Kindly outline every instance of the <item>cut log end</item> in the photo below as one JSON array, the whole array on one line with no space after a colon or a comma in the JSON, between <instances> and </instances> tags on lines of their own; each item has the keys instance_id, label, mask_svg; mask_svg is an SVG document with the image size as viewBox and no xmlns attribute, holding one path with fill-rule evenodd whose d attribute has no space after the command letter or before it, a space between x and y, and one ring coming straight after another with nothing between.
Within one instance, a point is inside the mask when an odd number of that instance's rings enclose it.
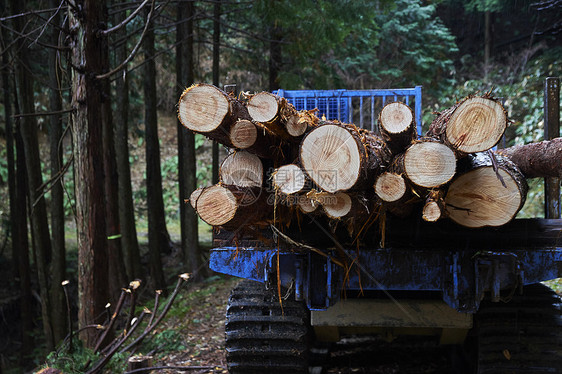
<instances>
[{"instance_id":1,"label":"cut log end","mask_svg":"<svg viewBox=\"0 0 562 374\"><path fill-rule=\"evenodd\" d=\"M439 220L442 216L442 212L441 208L438 203L439 202L433 201L428 201L424 206L422 212L422 217L425 221L430 222L435 222Z\"/></svg>"},{"instance_id":2,"label":"cut log end","mask_svg":"<svg viewBox=\"0 0 562 374\"><path fill-rule=\"evenodd\" d=\"M196 206L197 200L201 194L204 189L202 188L198 188L191 193L189 200L191 206L195 209L196 209Z\"/></svg>"},{"instance_id":3,"label":"cut log end","mask_svg":"<svg viewBox=\"0 0 562 374\"><path fill-rule=\"evenodd\" d=\"M506 113L502 105L498 102L494 100L482 97L472 97L467 99L457 108L453 112L447 124L446 133L447 141L456 149L461 152L470 153L485 151L496 145L507 128L507 118Z\"/></svg>"},{"instance_id":4,"label":"cut log end","mask_svg":"<svg viewBox=\"0 0 562 374\"><path fill-rule=\"evenodd\" d=\"M302 118L298 116L291 116L287 121L285 125L286 129L289 134L290 135L294 137L298 137L304 134L308 128L308 124L305 118Z\"/></svg>"},{"instance_id":5,"label":"cut log end","mask_svg":"<svg viewBox=\"0 0 562 374\"><path fill-rule=\"evenodd\" d=\"M342 190L346 190L354 186L358 179L362 162L361 155L358 143L351 133L344 128L336 125L329 124L317 127L308 133L301 144L300 153L301 164L309 176L319 187L325 191L333 193Z\"/></svg>"},{"instance_id":6,"label":"cut log end","mask_svg":"<svg viewBox=\"0 0 562 374\"><path fill-rule=\"evenodd\" d=\"M237 151L226 157L221 166L220 173L222 183L240 187L262 187L263 183L263 174L264 176L263 163L259 157L246 151Z\"/></svg>"},{"instance_id":7,"label":"cut log end","mask_svg":"<svg viewBox=\"0 0 562 374\"><path fill-rule=\"evenodd\" d=\"M223 225L231 221L234 217L238 208L237 200L230 190L220 185L214 185L203 190L197 200L196 207L198 213L201 219L210 225L215 226Z\"/></svg>"},{"instance_id":8,"label":"cut log end","mask_svg":"<svg viewBox=\"0 0 562 374\"><path fill-rule=\"evenodd\" d=\"M386 105L382 110L380 116L380 126L390 134L399 134L409 129L410 125L412 124L413 118L413 114L411 109L405 104L401 102L395 102Z\"/></svg>"},{"instance_id":9,"label":"cut log end","mask_svg":"<svg viewBox=\"0 0 562 374\"><path fill-rule=\"evenodd\" d=\"M466 173L455 179L449 188L445 201L448 214L451 219L464 226L469 227L501 226L513 219L520 208L525 198L521 192L519 182L503 169L497 170L507 187L504 187L493 168L491 166L477 168Z\"/></svg>"},{"instance_id":10,"label":"cut log end","mask_svg":"<svg viewBox=\"0 0 562 374\"><path fill-rule=\"evenodd\" d=\"M429 188L436 187L444 184L451 180L455 173L456 169L456 157L453 151L445 145L437 142L418 142L409 147L405 153L404 160L404 171L409 179L418 186Z\"/></svg>"},{"instance_id":11,"label":"cut log end","mask_svg":"<svg viewBox=\"0 0 562 374\"><path fill-rule=\"evenodd\" d=\"M327 216L333 219L338 219L344 217L351 211L352 205L352 199L347 193L339 192L334 194L322 196L322 205Z\"/></svg>"},{"instance_id":12,"label":"cut log end","mask_svg":"<svg viewBox=\"0 0 562 374\"><path fill-rule=\"evenodd\" d=\"M318 203L314 202L312 199L308 198L304 195L298 197L297 204L299 208L303 213L308 214L314 212L318 207Z\"/></svg>"},{"instance_id":13,"label":"cut log end","mask_svg":"<svg viewBox=\"0 0 562 374\"><path fill-rule=\"evenodd\" d=\"M266 92L262 92L253 96L249 99L247 107L250 115L253 120L260 122L269 122L273 120L278 113L279 107L278 100L276 96L270 93Z\"/></svg>"},{"instance_id":14,"label":"cut log end","mask_svg":"<svg viewBox=\"0 0 562 374\"><path fill-rule=\"evenodd\" d=\"M404 196L406 192L406 183L403 177L399 174L394 173L390 172L385 172L378 176L374 186L375 192L380 199L387 202L393 202L398 200Z\"/></svg>"},{"instance_id":15,"label":"cut log end","mask_svg":"<svg viewBox=\"0 0 562 374\"><path fill-rule=\"evenodd\" d=\"M181 96L178 105L178 117L181 123L190 130L203 133L212 131L218 128L230 111L229 101L225 93L212 85L200 84L186 89Z\"/></svg>"},{"instance_id":16,"label":"cut log end","mask_svg":"<svg viewBox=\"0 0 562 374\"><path fill-rule=\"evenodd\" d=\"M294 164L289 164L283 166L279 168L273 173L272 177L274 188L279 191L287 195L295 193L300 191L304 188L305 182L305 175L301 168Z\"/></svg>"},{"instance_id":17,"label":"cut log end","mask_svg":"<svg viewBox=\"0 0 562 374\"><path fill-rule=\"evenodd\" d=\"M252 146L256 142L257 138L257 128L251 121L247 120L239 120L231 127L230 134L230 139L234 147L241 149L246 149Z\"/></svg>"}]
</instances>

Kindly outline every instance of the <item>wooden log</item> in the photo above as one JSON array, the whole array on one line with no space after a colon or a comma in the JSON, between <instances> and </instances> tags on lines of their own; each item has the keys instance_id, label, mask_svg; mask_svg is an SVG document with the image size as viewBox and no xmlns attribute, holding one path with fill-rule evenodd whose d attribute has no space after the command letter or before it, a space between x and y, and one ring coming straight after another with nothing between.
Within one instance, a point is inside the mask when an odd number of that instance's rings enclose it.
<instances>
[{"instance_id":1,"label":"wooden log","mask_svg":"<svg viewBox=\"0 0 562 374\"><path fill-rule=\"evenodd\" d=\"M433 188L438 187L450 181L455 174L456 168L456 157L454 152L447 146L434 139L428 138L423 138L416 141L403 153L395 157L391 169L395 172L402 174L415 185L426 188Z\"/></svg>"},{"instance_id":2,"label":"wooden log","mask_svg":"<svg viewBox=\"0 0 562 374\"><path fill-rule=\"evenodd\" d=\"M196 209L198 214L201 219L210 225L215 226L222 226L227 229L238 229L243 226L255 224L267 218L273 214L273 206L267 203L267 196L261 188L245 188L218 184L206 188L202 191L196 202Z\"/></svg>"},{"instance_id":3,"label":"wooden log","mask_svg":"<svg viewBox=\"0 0 562 374\"><path fill-rule=\"evenodd\" d=\"M194 132L202 134L228 147L234 147L229 136L231 126L235 124L239 119L250 119L248 111L246 107L242 102L231 96L214 86L206 84L197 84L186 89L182 94L178 103L178 117L181 123L187 128Z\"/></svg>"},{"instance_id":4,"label":"wooden log","mask_svg":"<svg viewBox=\"0 0 562 374\"><path fill-rule=\"evenodd\" d=\"M306 180L305 174L299 166L295 164L288 164L280 167L275 170L272 174L272 181L274 189L284 194L288 195L300 192L305 186Z\"/></svg>"},{"instance_id":5,"label":"wooden log","mask_svg":"<svg viewBox=\"0 0 562 374\"><path fill-rule=\"evenodd\" d=\"M447 215L446 214L444 196L444 191L441 189L437 189L429 192L422 210L422 217L424 221L431 222L435 222Z\"/></svg>"},{"instance_id":6,"label":"wooden log","mask_svg":"<svg viewBox=\"0 0 562 374\"><path fill-rule=\"evenodd\" d=\"M236 151L227 156L221 165L220 170L220 179L223 184L241 187L256 187L261 188L263 185L264 173L264 169L262 161L259 157L246 151Z\"/></svg>"},{"instance_id":7,"label":"wooden log","mask_svg":"<svg viewBox=\"0 0 562 374\"><path fill-rule=\"evenodd\" d=\"M445 198L447 214L452 220L464 226L470 227L501 226L512 220L524 204L528 187L525 179L514 163L505 157L496 154L496 162L486 153L477 153L466 158L461 166L466 171L458 175L450 185Z\"/></svg>"},{"instance_id":8,"label":"wooden log","mask_svg":"<svg viewBox=\"0 0 562 374\"><path fill-rule=\"evenodd\" d=\"M407 191L407 185L404 177L400 174L388 171L384 172L378 176L375 183L374 188L376 194L382 201L387 202L394 202L399 200L404 197Z\"/></svg>"},{"instance_id":9,"label":"wooden log","mask_svg":"<svg viewBox=\"0 0 562 374\"><path fill-rule=\"evenodd\" d=\"M285 124L285 128L289 134L294 137L299 137L305 134L305 133L318 125L319 121L315 114L315 110L304 110L298 112L296 116L292 116L288 118Z\"/></svg>"},{"instance_id":10,"label":"wooden log","mask_svg":"<svg viewBox=\"0 0 562 374\"><path fill-rule=\"evenodd\" d=\"M430 126L427 136L436 137L440 139L461 155L488 150L498 143L506 129L508 121L507 114L500 102L494 99L489 95L485 95L481 97L475 96L469 96L454 106L440 113Z\"/></svg>"},{"instance_id":11,"label":"wooden log","mask_svg":"<svg viewBox=\"0 0 562 374\"><path fill-rule=\"evenodd\" d=\"M400 153L417 137L415 124L414 115L410 107L404 103L400 102L393 102L384 106L379 115L378 121L381 137L387 144L393 153L394 154Z\"/></svg>"},{"instance_id":12,"label":"wooden log","mask_svg":"<svg viewBox=\"0 0 562 374\"><path fill-rule=\"evenodd\" d=\"M382 140L369 131L357 129L355 126L336 122L325 122L308 133L304 138L300 147L300 160L303 168L309 177L318 187L327 192L334 193L340 191L345 191L353 188L358 189L372 185L376 176L387 166L391 158L391 153Z\"/></svg>"},{"instance_id":13,"label":"wooden log","mask_svg":"<svg viewBox=\"0 0 562 374\"><path fill-rule=\"evenodd\" d=\"M153 356L135 355L131 357L127 360L128 366L127 370L130 371L138 369L142 369L151 367L152 366ZM146 372L152 372L148 370L147 370Z\"/></svg>"},{"instance_id":14,"label":"wooden log","mask_svg":"<svg viewBox=\"0 0 562 374\"><path fill-rule=\"evenodd\" d=\"M525 145L519 145L504 149L498 150L497 153L507 157L514 162L526 178L545 177L554 177L562 178L562 138L554 138L556 139L542 141L537 143L533 143Z\"/></svg>"},{"instance_id":15,"label":"wooden log","mask_svg":"<svg viewBox=\"0 0 562 374\"><path fill-rule=\"evenodd\" d=\"M233 147L250 152L260 157L273 159L282 158L284 142L282 138L278 136L262 124L253 122L245 119L240 119L231 126L229 135L230 141Z\"/></svg>"},{"instance_id":16,"label":"wooden log","mask_svg":"<svg viewBox=\"0 0 562 374\"><path fill-rule=\"evenodd\" d=\"M306 196L306 194L301 194L303 195L298 195L297 204L297 205L301 212L305 213L306 214L310 214L316 211L319 206L319 204L314 201L314 200Z\"/></svg>"},{"instance_id":17,"label":"wooden log","mask_svg":"<svg viewBox=\"0 0 562 374\"><path fill-rule=\"evenodd\" d=\"M196 204L197 200L201 194L204 188L198 188L192 192L190 196L189 201L190 205L195 209L196 209Z\"/></svg>"}]
</instances>

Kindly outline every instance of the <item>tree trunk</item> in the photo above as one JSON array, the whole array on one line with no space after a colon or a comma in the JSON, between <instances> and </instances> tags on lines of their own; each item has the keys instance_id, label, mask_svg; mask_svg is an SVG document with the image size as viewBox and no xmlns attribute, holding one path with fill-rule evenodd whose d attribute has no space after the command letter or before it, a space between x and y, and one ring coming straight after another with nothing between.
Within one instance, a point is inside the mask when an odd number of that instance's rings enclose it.
<instances>
[{"instance_id":1,"label":"tree trunk","mask_svg":"<svg viewBox=\"0 0 562 374\"><path fill-rule=\"evenodd\" d=\"M115 120L115 149L116 155L119 197L119 218L122 250L124 255L127 274L129 280L142 278L142 272L139 247L136 228L129 158L128 130L129 110L129 90L127 68L123 72L116 77L116 94L117 108ZM116 61L120 62L125 60L127 56L126 43L116 46ZM122 29L117 32L116 37L118 39L126 35L126 30ZM116 23L120 22L116 19Z\"/></svg>"},{"instance_id":2,"label":"tree trunk","mask_svg":"<svg viewBox=\"0 0 562 374\"><path fill-rule=\"evenodd\" d=\"M64 202L63 179L61 175L51 188L51 217L52 257L51 271L52 279L51 289L52 301L52 313L54 341L57 343L63 340L67 333L66 323L67 319L65 296L61 284L66 278L66 266L64 214ZM62 139L63 129L62 115L49 115L49 136L50 150L51 178L55 179L61 172L62 166ZM62 74L58 67L60 63L59 52L54 49L49 49L49 103L50 111L55 112L62 110L62 98L60 78ZM50 45L58 46L59 32L56 26L50 30ZM55 25L60 26L60 17L57 12L52 21ZM59 6L58 0L50 0L51 9Z\"/></svg>"},{"instance_id":3,"label":"tree trunk","mask_svg":"<svg viewBox=\"0 0 562 374\"><path fill-rule=\"evenodd\" d=\"M472 153L485 151L491 148L499 142L507 126L507 115L501 103L487 94L481 97L475 96L470 96L448 109L443 111L431 124L427 136L440 138L446 144L456 151L461 155Z\"/></svg>"},{"instance_id":4,"label":"tree trunk","mask_svg":"<svg viewBox=\"0 0 562 374\"><path fill-rule=\"evenodd\" d=\"M239 187L255 187L260 188L263 186L264 174L264 169L262 161L259 157L244 151L237 151L227 156L221 165L220 170L220 179L223 184L236 186Z\"/></svg>"},{"instance_id":5,"label":"tree trunk","mask_svg":"<svg viewBox=\"0 0 562 374\"><path fill-rule=\"evenodd\" d=\"M280 88L279 73L281 69L282 63L282 31L280 27L274 24L269 31L270 36L269 65L269 91L277 90Z\"/></svg>"},{"instance_id":6,"label":"tree trunk","mask_svg":"<svg viewBox=\"0 0 562 374\"><path fill-rule=\"evenodd\" d=\"M286 150L284 146L284 142L264 125L260 123L255 123L249 120L242 119L237 121L230 129L229 136L230 142L234 148L245 150L263 158L277 159L281 158Z\"/></svg>"},{"instance_id":7,"label":"tree trunk","mask_svg":"<svg viewBox=\"0 0 562 374\"><path fill-rule=\"evenodd\" d=\"M108 269L110 302L115 305L120 297L121 289L128 284L121 242L121 230L119 216L119 181L114 140L114 127L112 115L111 100L111 89L109 79L104 79L100 84L102 102L100 108L102 119L102 132L103 160L105 180L104 187L105 205L107 232ZM109 71L109 47L107 38L103 38L101 55L102 71ZM106 14L103 19L108 19Z\"/></svg>"},{"instance_id":8,"label":"tree trunk","mask_svg":"<svg viewBox=\"0 0 562 374\"><path fill-rule=\"evenodd\" d=\"M221 0L216 0L214 4L213 27L213 58L212 65L213 85L219 88L219 84L220 40L220 33L221 29L220 25L221 7ZM219 182L219 144L215 141L213 141L212 148L212 183L215 184Z\"/></svg>"},{"instance_id":9,"label":"tree trunk","mask_svg":"<svg viewBox=\"0 0 562 374\"><path fill-rule=\"evenodd\" d=\"M430 222L435 222L447 215L446 214L446 208L444 200L444 191L441 189L437 189L429 192L422 210L422 217L425 221Z\"/></svg>"},{"instance_id":10,"label":"tree trunk","mask_svg":"<svg viewBox=\"0 0 562 374\"><path fill-rule=\"evenodd\" d=\"M188 208L183 202L197 187L196 170L196 159L194 134L178 122L177 130L178 134L178 166L181 237L182 253L189 272L191 272L193 277L197 278L202 260L198 240L198 219L194 210ZM193 41L195 9L192 0L184 3L178 1L178 17L176 63L177 84L179 89L194 83Z\"/></svg>"},{"instance_id":11,"label":"tree trunk","mask_svg":"<svg viewBox=\"0 0 562 374\"><path fill-rule=\"evenodd\" d=\"M463 161L467 165L462 165L466 171L455 178L449 187L445 200L447 213L452 220L464 226L471 227L500 226L512 220L525 202L527 190L527 184L523 176L513 163L504 157L496 155L497 172L495 171L494 162L487 153L479 153L474 156L469 156Z\"/></svg>"},{"instance_id":12,"label":"tree trunk","mask_svg":"<svg viewBox=\"0 0 562 374\"><path fill-rule=\"evenodd\" d=\"M102 73L100 57L103 49L103 39L97 36L100 25L105 24L104 15L105 0L84 0L83 7L84 13L75 13L69 10L69 25L71 30L76 30L71 43L73 65L84 70L73 70L72 103L75 110L72 117L76 204L76 219L78 243L79 310L78 317L79 329L94 323L103 323L105 307L109 299L108 286L108 274L107 243L104 194L104 185L103 154L103 145L100 110L102 103L102 91L96 75ZM92 348L96 345L97 332L86 328L80 336L86 346Z\"/></svg>"},{"instance_id":13,"label":"tree trunk","mask_svg":"<svg viewBox=\"0 0 562 374\"><path fill-rule=\"evenodd\" d=\"M556 138L552 140L546 140L541 142L515 146L503 149L497 151L497 153L507 157L514 162L526 178L545 177L554 177L562 178L562 138Z\"/></svg>"},{"instance_id":14,"label":"tree trunk","mask_svg":"<svg viewBox=\"0 0 562 374\"><path fill-rule=\"evenodd\" d=\"M374 188L376 194L382 201L387 202L394 202L398 201L404 197L407 193L407 185L406 181L402 175L398 173L388 171L384 172L378 176L375 183Z\"/></svg>"},{"instance_id":15,"label":"tree trunk","mask_svg":"<svg viewBox=\"0 0 562 374\"><path fill-rule=\"evenodd\" d=\"M171 251L171 244L169 235L166 227L163 197L158 130L156 92L156 71L154 59L154 30L150 25L144 38L144 55L145 59L144 74L145 133L146 141L146 176L148 220L148 235L151 273L153 284L156 289L162 289L166 286L162 268L161 255ZM147 10L145 22L149 19Z\"/></svg>"},{"instance_id":16,"label":"tree trunk","mask_svg":"<svg viewBox=\"0 0 562 374\"><path fill-rule=\"evenodd\" d=\"M373 184L375 178L390 161L390 151L380 139L367 130L357 129L355 126L329 122L315 128L306 135L300 146L300 157L301 165L312 181L324 191L334 193L338 191L345 191L353 188L358 189L364 186Z\"/></svg>"},{"instance_id":17,"label":"tree trunk","mask_svg":"<svg viewBox=\"0 0 562 374\"><path fill-rule=\"evenodd\" d=\"M53 333L49 281L49 264L51 260L51 245L47 213L45 200L41 190L42 182L41 162L40 161L36 119L32 116L25 116L21 121L20 129L24 145L29 199L32 206L30 210L30 218L32 234L41 298L42 320L47 350L51 351L55 345ZM30 60L28 54L27 41L23 41L18 51L18 60L16 75L22 113L30 114L34 113L33 76L28 65L26 66ZM25 10L25 2L12 0L12 10L16 15ZM22 18L18 17L14 21L15 30L22 31L24 27Z\"/></svg>"}]
</instances>

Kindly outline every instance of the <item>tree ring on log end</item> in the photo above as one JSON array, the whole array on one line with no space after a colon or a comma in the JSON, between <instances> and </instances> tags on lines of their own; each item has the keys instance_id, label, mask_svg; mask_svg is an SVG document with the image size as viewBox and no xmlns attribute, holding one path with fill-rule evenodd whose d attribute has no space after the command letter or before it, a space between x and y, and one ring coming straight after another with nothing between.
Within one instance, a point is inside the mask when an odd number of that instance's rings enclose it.
<instances>
[{"instance_id":1,"label":"tree ring on log end","mask_svg":"<svg viewBox=\"0 0 562 374\"><path fill-rule=\"evenodd\" d=\"M257 128L251 121L247 120L238 120L232 127L230 131L230 139L234 147L241 149L245 149L255 144L257 137Z\"/></svg>"},{"instance_id":2,"label":"tree ring on log end","mask_svg":"<svg viewBox=\"0 0 562 374\"><path fill-rule=\"evenodd\" d=\"M441 218L442 213L440 207L438 203L434 201L431 201L424 205L422 213L422 217L425 221L430 222L435 222Z\"/></svg>"},{"instance_id":3,"label":"tree ring on log end","mask_svg":"<svg viewBox=\"0 0 562 374\"><path fill-rule=\"evenodd\" d=\"M191 87L185 90L180 98L178 106L178 116L181 123L190 130L198 132L211 132L220 126L230 110L229 100L225 94L214 86L202 84Z\"/></svg>"},{"instance_id":4,"label":"tree ring on log end","mask_svg":"<svg viewBox=\"0 0 562 374\"><path fill-rule=\"evenodd\" d=\"M318 207L318 203L314 202L313 200L308 198L304 195L302 195L298 197L298 206L302 212L307 214L310 213L314 212L317 208Z\"/></svg>"},{"instance_id":5,"label":"tree ring on log end","mask_svg":"<svg viewBox=\"0 0 562 374\"><path fill-rule=\"evenodd\" d=\"M210 225L215 226L224 225L233 219L238 208L238 203L233 193L228 189L220 185L214 185L203 190L196 202L196 209L201 219Z\"/></svg>"},{"instance_id":6,"label":"tree ring on log end","mask_svg":"<svg viewBox=\"0 0 562 374\"><path fill-rule=\"evenodd\" d=\"M358 142L349 131L340 126L328 124L316 128L309 132L303 140L300 151L301 164L309 176L319 187L325 191L333 193L342 190L346 190L354 186L359 177L362 160Z\"/></svg>"},{"instance_id":7,"label":"tree ring on log end","mask_svg":"<svg viewBox=\"0 0 562 374\"><path fill-rule=\"evenodd\" d=\"M471 153L484 151L490 149L498 142L505 131L507 126L507 117L504 109L500 103L491 99L480 97L474 97L466 100L453 112L447 124L446 133L447 141L456 149L465 153Z\"/></svg>"},{"instance_id":8,"label":"tree ring on log end","mask_svg":"<svg viewBox=\"0 0 562 374\"><path fill-rule=\"evenodd\" d=\"M250 98L247 105L248 111L252 119L258 122L269 122L273 120L277 114L279 109L277 97L272 94L267 92L262 92L255 95Z\"/></svg>"},{"instance_id":9,"label":"tree ring on log end","mask_svg":"<svg viewBox=\"0 0 562 374\"><path fill-rule=\"evenodd\" d=\"M510 221L519 210L523 197L518 185L511 175L501 168L497 170L507 186L504 188L492 166L475 169L460 176L453 181L448 190L445 200L446 208L450 218L461 225L469 227L500 226Z\"/></svg>"},{"instance_id":10,"label":"tree ring on log end","mask_svg":"<svg viewBox=\"0 0 562 374\"><path fill-rule=\"evenodd\" d=\"M381 124L383 124L385 130L389 133L394 134L398 134L406 131L409 127L413 120L413 114L410 108L405 104L401 102L396 102L385 105L380 114L381 118Z\"/></svg>"},{"instance_id":11,"label":"tree ring on log end","mask_svg":"<svg viewBox=\"0 0 562 374\"><path fill-rule=\"evenodd\" d=\"M448 182L454 176L456 169L456 157L453 151L444 144L436 142L418 142L409 147L405 153L404 162L404 170L408 178L418 186L430 188L439 186Z\"/></svg>"},{"instance_id":12,"label":"tree ring on log end","mask_svg":"<svg viewBox=\"0 0 562 374\"><path fill-rule=\"evenodd\" d=\"M240 187L262 187L263 183L263 176L264 172L263 167L263 163L259 157L246 151L237 151L227 156L221 165L220 170L221 182L227 185L232 185Z\"/></svg>"},{"instance_id":13,"label":"tree ring on log end","mask_svg":"<svg viewBox=\"0 0 562 374\"><path fill-rule=\"evenodd\" d=\"M338 192L330 196L322 196L322 203L324 210L329 217L334 218L340 218L345 216L351 211L352 203L351 197L346 193L342 192Z\"/></svg>"},{"instance_id":14,"label":"tree ring on log end","mask_svg":"<svg viewBox=\"0 0 562 374\"><path fill-rule=\"evenodd\" d=\"M274 172L272 176L274 187L284 194L292 194L300 191L304 188L305 182L305 175L301 168L294 164L289 164L280 167Z\"/></svg>"},{"instance_id":15,"label":"tree ring on log end","mask_svg":"<svg viewBox=\"0 0 562 374\"><path fill-rule=\"evenodd\" d=\"M400 175L395 173L387 172L383 172L377 179L374 186L375 192L380 199L387 202L393 202L398 200L405 195L406 191L406 184L404 178Z\"/></svg>"}]
</instances>

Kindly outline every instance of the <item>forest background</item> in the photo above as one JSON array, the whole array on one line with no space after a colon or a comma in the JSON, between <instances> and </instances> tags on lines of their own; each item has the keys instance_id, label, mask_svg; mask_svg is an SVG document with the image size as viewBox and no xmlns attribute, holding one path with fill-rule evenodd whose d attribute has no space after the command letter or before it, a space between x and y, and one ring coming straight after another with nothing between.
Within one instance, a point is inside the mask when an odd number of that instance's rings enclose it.
<instances>
[{"instance_id":1,"label":"forest background","mask_svg":"<svg viewBox=\"0 0 562 374\"><path fill-rule=\"evenodd\" d=\"M166 289L175 283L164 258L175 255L174 271L191 273L195 279L207 276L205 265L211 232L183 202L196 187L209 185L217 178L220 149L202 136L191 134L176 121L176 103L182 90L194 83L235 84L238 92L255 92L279 89L361 89L423 86L423 122L426 130L435 113L469 94L489 91L503 100L512 122L501 144L507 146L543 140L543 94L545 77L560 77L562 70L562 0L379 0L365 1L337 0L159 0L129 1L107 0L8 0L0 5L1 82L0 115L0 192L0 310L12 310L0 329L0 351L7 368L20 361L35 365L67 335L68 326L62 281L70 279L71 315L80 328L96 321L109 299L114 305L130 279L144 279L146 289ZM527 202L519 217L544 217L542 180L533 178ZM87 331L80 336L87 347L95 345L96 334Z\"/></svg>"}]
</instances>

